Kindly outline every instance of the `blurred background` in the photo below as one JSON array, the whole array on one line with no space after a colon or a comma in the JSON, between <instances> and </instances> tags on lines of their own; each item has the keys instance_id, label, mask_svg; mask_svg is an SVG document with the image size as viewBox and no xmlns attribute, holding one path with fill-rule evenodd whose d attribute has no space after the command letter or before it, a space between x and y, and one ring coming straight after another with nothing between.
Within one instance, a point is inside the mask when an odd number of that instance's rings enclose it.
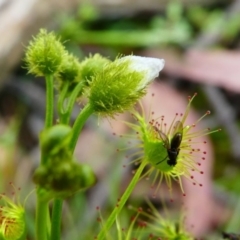
<instances>
[{"instance_id":1,"label":"blurred background","mask_svg":"<svg viewBox=\"0 0 240 240\"><path fill-rule=\"evenodd\" d=\"M240 50L240 0L186 0L182 1L158 0L96 0L82 1L72 0L66 1L48 0L0 0L0 153L0 192L12 192L9 181L21 188L22 200L34 187L30 178L39 161L38 136L44 122L45 100L45 83L43 79L28 75L23 62L25 48L32 37L42 28L55 31L61 38L67 49L82 60L91 53L99 53L113 60L119 54L127 55L131 54L166 59L166 65L155 85L151 89L157 96L157 114L174 116L176 109L183 112L187 101L187 96L198 92L198 96L193 103L195 110L192 114L194 119L209 109L212 113L202 124L213 129L222 128L221 132L209 136L209 162L206 166L206 182L211 186L206 198L211 198L209 205L204 205L205 211L209 213L192 225L202 225L191 230L197 236L206 239L221 239L221 231L240 233L240 153ZM92 229L96 229L97 217L96 206L101 206L106 217L127 185L131 175L131 169L122 169L125 152L116 153L116 149L123 144L124 140L113 136L112 132L122 133L126 131L122 123L99 120L93 116L86 125L80 138L76 154L79 160L91 164L98 177L97 185L85 194L79 193L68 199L64 207L63 231L64 235L63 239L90 239ZM33 222L35 205L33 193L26 202L29 235L27 239L34 239L34 226ZM150 195L150 185L143 181L141 187L137 188L130 201L136 207L144 203L142 189L146 189L146 196ZM173 212L179 214L181 203L176 201L168 207ZM192 211L196 217L202 204L192 197L195 206ZM161 200L157 197L153 202L161 209ZM75 117L81 108L76 105ZM130 219L130 215L126 212L123 218ZM182 198L179 194L174 198Z\"/></svg>"}]
</instances>

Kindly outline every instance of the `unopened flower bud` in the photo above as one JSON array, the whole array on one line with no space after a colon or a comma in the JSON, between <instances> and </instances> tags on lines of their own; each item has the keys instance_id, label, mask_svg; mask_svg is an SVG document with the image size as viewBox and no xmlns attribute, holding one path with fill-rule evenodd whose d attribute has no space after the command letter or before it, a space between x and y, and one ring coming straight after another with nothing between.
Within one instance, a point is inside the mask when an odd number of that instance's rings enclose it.
<instances>
[{"instance_id":1,"label":"unopened flower bud","mask_svg":"<svg viewBox=\"0 0 240 240\"><path fill-rule=\"evenodd\" d=\"M34 39L27 48L25 59L29 73L33 73L37 76L41 76L52 75L58 72L62 63L63 59L66 54L64 47L54 34L55 33L47 33L46 29L41 29L40 32Z\"/></svg>"},{"instance_id":2,"label":"unopened flower bud","mask_svg":"<svg viewBox=\"0 0 240 240\"><path fill-rule=\"evenodd\" d=\"M83 164L79 164L74 161L58 161L54 160L48 161L48 165L39 166L36 170L33 176L33 180L35 184L36 184L43 189L45 189L49 198L59 197L64 198L69 196L73 194L77 191L83 190L88 188L92 186L96 182L96 178L94 173L90 166Z\"/></svg>"},{"instance_id":3,"label":"unopened flower bud","mask_svg":"<svg viewBox=\"0 0 240 240\"><path fill-rule=\"evenodd\" d=\"M117 113L123 112L129 109L146 93L146 89L147 85L157 77L165 64L163 59L141 57L135 56L127 56L122 58L116 59L115 61L105 65L102 70L92 78L90 85L89 98L89 102L92 108L95 112L103 115L107 115L111 116Z\"/></svg>"},{"instance_id":4,"label":"unopened flower bud","mask_svg":"<svg viewBox=\"0 0 240 240\"><path fill-rule=\"evenodd\" d=\"M78 80L76 78L78 77L80 69L80 63L78 59L74 56L70 54L66 54L61 66L58 78L62 83L67 82L71 83Z\"/></svg>"},{"instance_id":5,"label":"unopened flower bud","mask_svg":"<svg viewBox=\"0 0 240 240\"><path fill-rule=\"evenodd\" d=\"M61 124L59 124L45 130L41 133L40 138L42 152L46 155L53 154L51 155L55 154L61 149L66 147L67 149L70 140L71 138L72 130L69 126Z\"/></svg>"}]
</instances>

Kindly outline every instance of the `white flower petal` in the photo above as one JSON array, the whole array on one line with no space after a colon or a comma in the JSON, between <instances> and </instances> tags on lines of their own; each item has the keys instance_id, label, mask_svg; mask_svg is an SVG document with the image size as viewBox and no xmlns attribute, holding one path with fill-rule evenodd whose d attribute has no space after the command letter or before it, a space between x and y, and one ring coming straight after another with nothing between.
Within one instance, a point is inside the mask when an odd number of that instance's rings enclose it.
<instances>
[{"instance_id":1,"label":"white flower petal","mask_svg":"<svg viewBox=\"0 0 240 240\"><path fill-rule=\"evenodd\" d=\"M143 57L139 56L129 55L130 56L126 56L119 59L117 60L120 62L127 60L128 62L130 59L130 66L134 71L138 71L145 72L145 77L139 82L139 86L137 90L144 88L146 85L152 81L157 77L158 77L159 73L163 68L166 60L162 59L147 57Z\"/></svg>"}]
</instances>

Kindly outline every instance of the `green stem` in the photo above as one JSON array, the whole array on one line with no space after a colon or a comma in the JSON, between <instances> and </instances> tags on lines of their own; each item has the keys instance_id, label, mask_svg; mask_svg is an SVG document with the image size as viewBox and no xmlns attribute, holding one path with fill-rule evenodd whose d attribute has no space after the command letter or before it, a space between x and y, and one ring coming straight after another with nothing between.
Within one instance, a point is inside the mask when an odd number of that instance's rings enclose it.
<instances>
[{"instance_id":1,"label":"green stem","mask_svg":"<svg viewBox=\"0 0 240 240\"><path fill-rule=\"evenodd\" d=\"M54 199L52 215L52 219L51 234L51 240L60 240L61 234L61 223L62 207L63 201L60 199Z\"/></svg>"},{"instance_id":2,"label":"green stem","mask_svg":"<svg viewBox=\"0 0 240 240\"><path fill-rule=\"evenodd\" d=\"M54 97L53 80L53 76L51 75L47 75L46 78L46 105L45 120L45 124L44 129L46 129L52 126L53 122L54 108ZM41 164L44 164L46 161L45 155L42 152L41 154Z\"/></svg>"},{"instance_id":3,"label":"green stem","mask_svg":"<svg viewBox=\"0 0 240 240\"><path fill-rule=\"evenodd\" d=\"M48 238L48 224L50 222L46 220L49 219L49 212L48 205L48 201L41 201L39 196L37 196L37 200L36 217L36 240L47 240Z\"/></svg>"},{"instance_id":4,"label":"green stem","mask_svg":"<svg viewBox=\"0 0 240 240\"><path fill-rule=\"evenodd\" d=\"M84 124L88 118L93 112L92 107L91 109L90 105L86 105L79 115L78 116L73 126L73 135L70 144L70 148L73 154L79 135ZM61 221L62 207L63 201L60 199L54 199L52 217L52 221L51 236L51 240L58 240L60 239L61 227Z\"/></svg>"},{"instance_id":5,"label":"green stem","mask_svg":"<svg viewBox=\"0 0 240 240\"><path fill-rule=\"evenodd\" d=\"M49 212L48 201L42 201L41 198L40 194L38 191L37 197L36 218L36 240L47 240L48 238L48 230L50 219ZM54 108L54 98L53 79L53 75L47 75L46 78L46 107L45 120L45 124L44 129L46 129L52 126L53 122ZM46 161L46 157L42 152L41 154L41 164L44 164Z\"/></svg>"},{"instance_id":6,"label":"green stem","mask_svg":"<svg viewBox=\"0 0 240 240\"><path fill-rule=\"evenodd\" d=\"M59 97L58 104L58 111L60 118L60 122L64 124L68 124L70 120L71 115L74 105L76 101L76 98L82 95L85 84L83 81L80 81L74 89L71 94L69 98L70 99L66 99L66 94L68 90L68 84L65 85ZM64 100L69 100L67 101L67 105L68 106L64 107Z\"/></svg>"},{"instance_id":7,"label":"green stem","mask_svg":"<svg viewBox=\"0 0 240 240\"><path fill-rule=\"evenodd\" d=\"M103 227L99 233L97 237L98 240L102 240L106 238L105 237L108 231L111 227L120 212L131 194L135 187L147 162L143 160L131 181L121 198L117 205L114 209L109 217Z\"/></svg>"},{"instance_id":8,"label":"green stem","mask_svg":"<svg viewBox=\"0 0 240 240\"><path fill-rule=\"evenodd\" d=\"M72 153L74 152L78 138L82 129L82 128L86 121L89 117L94 112L90 105L88 103L82 110L75 121L72 129L73 131L72 140L71 138L70 144L69 146Z\"/></svg>"},{"instance_id":9,"label":"green stem","mask_svg":"<svg viewBox=\"0 0 240 240\"><path fill-rule=\"evenodd\" d=\"M69 85L67 83L64 87L63 90L60 95L58 101L58 113L60 117L60 122L66 124L69 122L72 110L73 107L77 97L82 90L84 85L81 81L75 88L69 99L66 109L64 106L64 103L68 89ZM59 240L61 236L61 222L62 208L63 200L59 199L54 199L53 206L52 216L51 235L51 240ZM74 135L72 139L71 146L72 152L73 152L79 135L83 125L92 112L88 106L87 105L79 115L73 127L73 129Z\"/></svg>"},{"instance_id":10,"label":"green stem","mask_svg":"<svg viewBox=\"0 0 240 240\"><path fill-rule=\"evenodd\" d=\"M77 97L82 95L83 89L83 88L85 85L83 81L80 81L74 89L69 99L66 111L67 112L66 116L66 120L64 119L67 123L69 123L71 114L72 112L73 107L76 101L76 99Z\"/></svg>"},{"instance_id":11,"label":"green stem","mask_svg":"<svg viewBox=\"0 0 240 240\"><path fill-rule=\"evenodd\" d=\"M45 124L45 129L52 126L53 122L54 106L54 97L53 80L53 76L51 75L47 75L46 78L46 107Z\"/></svg>"},{"instance_id":12,"label":"green stem","mask_svg":"<svg viewBox=\"0 0 240 240\"><path fill-rule=\"evenodd\" d=\"M64 85L62 90L60 92L58 99L57 107L58 115L60 119L60 123L63 123L64 121L63 119L66 113L64 112L66 112L64 108L64 100L66 99L66 95L68 90L69 85L68 83L64 83L66 84Z\"/></svg>"}]
</instances>

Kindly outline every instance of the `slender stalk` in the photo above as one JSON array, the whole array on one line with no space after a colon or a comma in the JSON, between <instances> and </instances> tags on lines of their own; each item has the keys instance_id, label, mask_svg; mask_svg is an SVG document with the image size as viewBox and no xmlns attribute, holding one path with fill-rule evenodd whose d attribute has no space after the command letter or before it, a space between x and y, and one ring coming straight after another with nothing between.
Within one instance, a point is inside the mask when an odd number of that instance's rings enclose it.
<instances>
[{"instance_id":1,"label":"slender stalk","mask_svg":"<svg viewBox=\"0 0 240 240\"><path fill-rule=\"evenodd\" d=\"M59 199L54 199L53 202L53 206L51 224L51 234L50 239L53 240L60 240L61 236L61 222L62 210L63 200ZM64 118L68 118L67 115L71 113L66 112L64 108L64 100L66 99L66 95L68 90L69 84L65 84L64 88L63 89L60 94L58 101L57 110L58 108L58 113L60 118L60 122L65 124L67 123L65 119L64 121Z\"/></svg>"},{"instance_id":2,"label":"slender stalk","mask_svg":"<svg viewBox=\"0 0 240 240\"><path fill-rule=\"evenodd\" d=\"M51 126L52 126L53 122L54 106L54 97L53 80L53 76L51 75L47 75L46 78L46 106L45 123L45 129Z\"/></svg>"},{"instance_id":3,"label":"slender stalk","mask_svg":"<svg viewBox=\"0 0 240 240\"><path fill-rule=\"evenodd\" d=\"M118 238L120 240L122 239L122 229L119 223L118 219L116 219L116 224L117 228Z\"/></svg>"},{"instance_id":4,"label":"slender stalk","mask_svg":"<svg viewBox=\"0 0 240 240\"><path fill-rule=\"evenodd\" d=\"M63 201L60 199L54 199L52 214L52 218L51 235L51 240L60 240L61 236L61 221L62 209Z\"/></svg>"},{"instance_id":5,"label":"slender stalk","mask_svg":"<svg viewBox=\"0 0 240 240\"><path fill-rule=\"evenodd\" d=\"M42 201L41 198L41 194L38 190L37 197L36 218L36 240L47 240L48 238L48 230L50 219L49 212L48 201ZM46 107L45 120L45 124L44 129L46 129L52 126L53 122L54 108L54 98L53 79L53 75L47 75L46 78ZM45 164L46 158L43 152L41 154L41 164Z\"/></svg>"},{"instance_id":6,"label":"slender stalk","mask_svg":"<svg viewBox=\"0 0 240 240\"><path fill-rule=\"evenodd\" d=\"M98 235L96 239L101 240L105 239L105 237L108 231L111 227L120 212L131 194L136 185L147 162L143 160L135 174L127 188L119 201L117 205L114 209L109 217L101 230Z\"/></svg>"},{"instance_id":7,"label":"slender stalk","mask_svg":"<svg viewBox=\"0 0 240 240\"><path fill-rule=\"evenodd\" d=\"M50 222L46 220L49 219L49 214L48 201L41 201L39 196L37 196L37 200L36 217L36 240L47 240L48 238L48 224Z\"/></svg>"},{"instance_id":8,"label":"slender stalk","mask_svg":"<svg viewBox=\"0 0 240 240\"><path fill-rule=\"evenodd\" d=\"M82 110L75 121L72 130L73 128L73 133L71 141L69 146L72 153L73 153L76 146L77 141L83 126L90 115L93 114L93 110L89 104L87 104Z\"/></svg>"},{"instance_id":9,"label":"slender stalk","mask_svg":"<svg viewBox=\"0 0 240 240\"><path fill-rule=\"evenodd\" d=\"M76 99L77 97L82 95L83 89L85 85L83 81L80 81L74 89L69 99L66 110L67 114L66 115L66 119L63 119L67 122L65 123L69 123L71 114L72 112L73 107L76 101Z\"/></svg>"},{"instance_id":10,"label":"slender stalk","mask_svg":"<svg viewBox=\"0 0 240 240\"><path fill-rule=\"evenodd\" d=\"M66 98L66 96L68 89L69 85L68 83L64 83L66 84L64 85L62 90L60 92L58 99L57 107L58 115L60 119L60 122L63 123L64 123L64 120L63 119L66 114L66 112L64 108L64 102Z\"/></svg>"},{"instance_id":11,"label":"slender stalk","mask_svg":"<svg viewBox=\"0 0 240 240\"><path fill-rule=\"evenodd\" d=\"M61 93L59 97L58 104L58 111L60 118L60 122L64 124L68 124L70 120L71 115L74 105L76 101L76 98L82 95L83 89L85 85L83 81L80 81L74 89L69 98L67 99L66 99L66 95L68 88L68 84L66 84ZM68 100L67 101L67 104L65 108L64 105L64 100Z\"/></svg>"}]
</instances>

